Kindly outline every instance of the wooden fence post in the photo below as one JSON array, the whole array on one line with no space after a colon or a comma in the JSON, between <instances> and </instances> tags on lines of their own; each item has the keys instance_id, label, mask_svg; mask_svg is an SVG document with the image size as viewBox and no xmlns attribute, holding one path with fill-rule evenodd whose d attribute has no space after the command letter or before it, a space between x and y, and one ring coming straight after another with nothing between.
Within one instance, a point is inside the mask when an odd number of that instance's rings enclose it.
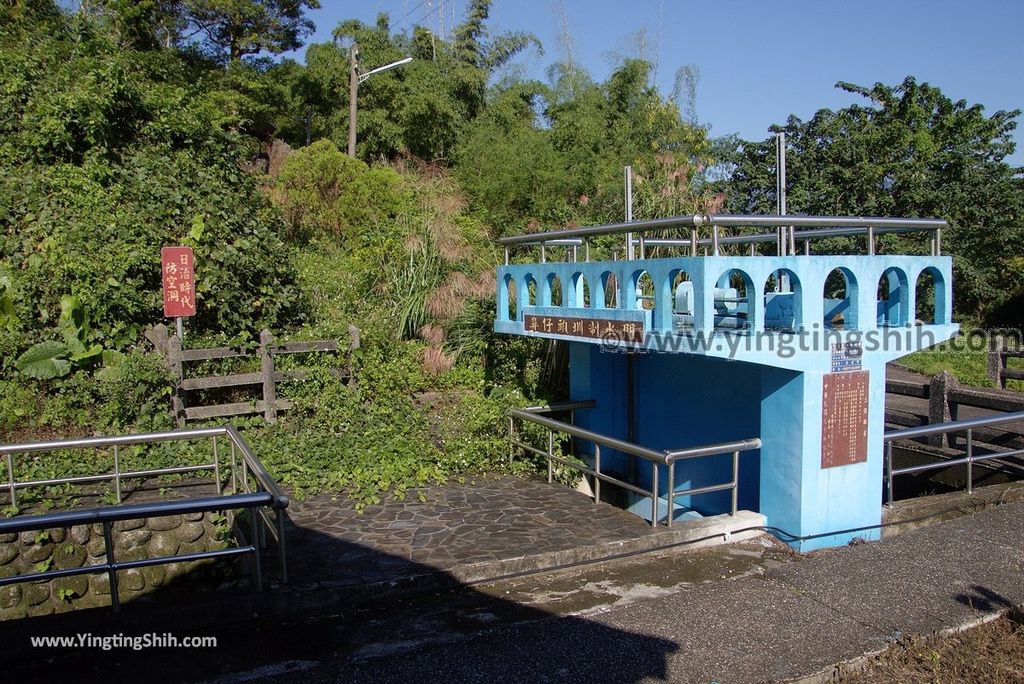
<instances>
[{"instance_id":1,"label":"wooden fence post","mask_svg":"<svg viewBox=\"0 0 1024 684\"><path fill-rule=\"evenodd\" d=\"M995 386L1005 390L1006 382L1002 371L1005 366L1005 357L1002 353L1006 350L1002 339L998 337L993 337L990 341L989 349L987 359L986 375L990 381L994 382Z\"/></svg>"},{"instance_id":2,"label":"wooden fence post","mask_svg":"<svg viewBox=\"0 0 1024 684\"><path fill-rule=\"evenodd\" d=\"M263 377L263 388L264 416L266 421L271 424L276 423L276 388L274 364L272 349L274 338L268 328L260 332L260 346L261 370Z\"/></svg>"},{"instance_id":3,"label":"wooden fence post","mask_svg":"<svg viewBox=\"0 0 1024 684\"><path fill-rule=\"evenodd\" d=\"M929 424L933 425L957 419L957 405L949 402L949 391L959 388L960 383L950 372L944 371L932 377L929 389ZM929 444L939 447L954 446L955 436L951 434L945 435L936 435L929 437Z\"/></svg>"},{"instance_id":4,"label":"wooden fence post","mask_svg":"<svg viewBox=\"0 0 1024 684\"><path fill-rule=\"evenodd\" d=\"M167 362L172 378L172 413L177 427L181 428L185 427L185 408L182 388L183 374L182 343L180 338L176 334L167 338L166 347Z\"/></svg>"},{"instance_id":5,"label":"wooden fence post","mask_svg":"<svg viewBox=\"0 0 1024 684\"><path fill-rule=\"evenodd\" d=\"M147 329L144 333L146 337L153 345L156 351L161 355L166 357L168 352L167 346L169 337L167 327L163 324L158 324Z\"/></svg>"}]
</instances>

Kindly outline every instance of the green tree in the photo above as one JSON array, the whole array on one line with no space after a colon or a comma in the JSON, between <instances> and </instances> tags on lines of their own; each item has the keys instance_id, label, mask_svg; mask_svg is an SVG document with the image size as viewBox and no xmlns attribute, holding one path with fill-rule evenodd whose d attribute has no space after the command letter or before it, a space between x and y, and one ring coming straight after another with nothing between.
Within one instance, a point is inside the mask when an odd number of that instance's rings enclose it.
<instances>
[{"instance_id":1,"label":"green tree","mask_svg":"<svg viewBox=\"0 0 1024 684\"><path fill-rule=\"evenodd\" d=\"M192 322L194 328L234 335L293 320L300 306L290 248L282 242L283 222L253 178L239 168L246 148L239 122L251 115L225 106L219 91L226 74L205 60L194 60L174 49L126 49L105 16L42 12L0 27L0 203L6 210L0 216L0 281L5 282L4 328L0 333L0 356L4 365L37 342L61 336L58 314L65 297L74 297L92 322L80 343L122 349L136 342L140 329L161 319L159 248L167 244L186 243L196 249L199 314Z\"/></svg>"},{"instance_id":2,"label":"green tree","mask_svg":"<svg viewBox=\"0 0 1024 684\"><path fill-rule=\"evenodd\" d=\"M314 31L313 23L303 15L306 9L316 9L320 7L319 0L181 0L181 11L192 34L203 34L209 43L228 55L231 60L239 59L246 55L256 54L264 51L277 54L300 47L301 39Z\"/></svg>"},{"instance_id":3,"label":"green tree","mask_svg":"<svg viewBox=\"0 0 1024 684\"><path fill-rule=\"evenodd\" d=\"M387 14L381 14L372 26L357 20L342 21L333 32L334 43L312 45L308 50L306 75L300 86L316 119L318 132L343 148L346 143L348 117L348 47L358 43L360 64L364 71L411 56L414 62L376 75L359 86L357 156L365 160L394 157L405 154L442 163L450 159L466 126L484 111L484 95L489 77L521 51L532 45L540 47L534 36L517 33L501 34L488 41L485 23L491 0L479 0L472 5L466 23L455 28L453 41L446 41L422 27L415 27L412 32L392 33Z\"/></svg>"},{"instance_id":4,"label":"green tree","mask_svg":"<svg viewBox=\"0 0 1024 684\"><path fill-rule=\"evenodd\" d=\"M1011 135L1020 111L999 111L988 117L981 105L952 100L935 87L908 77L896 87L878 83L869 88L841 82L836 87L867 98L868 105L856 104L838 111L820 110L808 122L791 115L786 124L772 129L787 134L787 202L790 212L829 215L875 215L941 217L950 222L951 228L944 236L944 249L954 257L956 303L959 313L981 320L1024 288L1024 275L1019 267L1024 251L1024 180L1004 159L1015 150ZM742 146L730 185L730 210L745 213L774 213L775 204L774 141L770 139Z\"/></svg>"},{"instance_id":5,"label":"green tree","mask_svg":"<svg viewBox=\"0 0 1024 684\"><path fill-rule=\"evenodd\" d=\"M700 169L708 161L709 149L705 129L682 121L676 102L664 98L650 82L650 64L639 60L625 60L604 83L595 83L585 71L569 63L558 63L550 72L551 84L515 83L496 88L485 111L470 127L460 143L456 171L475 208L496 225L499 232L520 231L532 224L562 225L572 222L598 223L622 219L622 166L630 164L659 191L662 202L647 192L639 209L658 215L697 205L700 200Z\"/></svg>"}]
</instances>

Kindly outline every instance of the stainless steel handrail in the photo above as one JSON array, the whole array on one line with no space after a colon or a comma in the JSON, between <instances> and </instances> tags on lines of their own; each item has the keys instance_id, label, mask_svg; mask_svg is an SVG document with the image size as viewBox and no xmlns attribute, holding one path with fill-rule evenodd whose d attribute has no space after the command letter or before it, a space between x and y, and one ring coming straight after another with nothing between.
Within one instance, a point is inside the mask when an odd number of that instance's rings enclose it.
<instances>
[{"instance_id":1,"label":"stainless steel handrail","mask_svg":"<svg viewBox=\"0 0 1024 684\"><path fill-rule=\"evenodd\" d=\"M868 217L851 216L765 215L695 214L656 219L571 228L503 237L498 240L505 248L505 264L509 265L509 248L515 246L541 246L543 263L545 259L544 249L547 244L565 244L570 240L617 234L634 235L633 244L640 244L640 259L645 258L645 247L650 246L690 246L692 256L696 256L697 247L709 245L717 257L719 245L777 242L780 256L795 250L796 240L804 240L806 246L811 238L863 235L868 238L868 254L874 254L874 236L884 233L932 232L931 251L933 256L941 255L941 230L948 227L946 220L931 218ZM721 236L718 229L727 227L773 228L778 230L770 234L731 236ZM645 234L651 231L678 229L687 228L690 234L677 240L669 238L647 238ZM697 232L704 226L711 228L711 236L700 237ZM589 262L589 243L585 241L587 260ZM797 227L812 229L798 231Z\"/></svg>"},{"instance_id":2,"label":"stainless steel handrail","mask_svg":"<svg viewBox=\"0 0 1024 684\"><path fill-rule=\"evenodd\" d=\"M945 220L932 218L860 217L790 215L737 215L721 214L703 215L695 214L640 221L616 223L563 229L503 237L498 242L505 245L537 243L558 239L591 237L601 235L646 232L671 228L711 226L732 227L813 227L913 228L921 230L935 230L949 227Z\"/></svg>"},{"instance_id":3,"label":"stainless steel handrail","mask_svg":"<svg viewBox=\"0 0 1024 684\"><path fill-rule=\"evenodd\" d=\"M97 448L181 440L209 436L226 435L226 427L213 427L111 436L88 437L17 444L0 444L0 455L19 453L26 453L72 449Z\"/></svg>"},{"instance_id":4,"label":"stainless steel handrail","mask_svg":"<svg viewBox=\"0 0 1024 684\"><path fill-rule=\"evenodd\" d=\"M288 499L236 428L230 425L115 436L88 437L17 444L0 444L0 453L5 459L7 481L0 486L7 489L12 507L17 505L16 491L26 487L107 481L114 481L118 505L109 507L14 517L0 522L0 531L28 530L95 522L109 523L117 520L172 515L177 513L242 508L253 509L251 543L241 551L234 549L172 557L162 562L176 562L253 552L255 560L257 589L263 586L258 553L266 531L257 525L257 516L262 519L277 543L282 582L288 581L284 527ZM113 473L20 481L14 477L14 455L76 449L102 449L112 447L114 451ZM213 470L218 497L130 504L122 504L121 481L127 478L136 478ZM212 440L213 462L200 464L131 471L122 471L118 451L121 446L193 440L208 437ZM221 466L217 437L227 437L230 446L232 495L222 495ZM113 547L109 546L107 565L88 567L121 569L161 563L159 559L133 560L134 565L113 562ZM5 583L42 580L63 576L36 573L7 579ZM267 516L267 509L275 510L274 521ZM105 528L105 538L110 545L110 531ZM83 574L85 570L75 569L69 574ZM115 610L117 606L115 590L112 594ZM242 454L239 464L236 453Z\"/></svg>"},{"instance_id":5,"label":"stainless steel handrail","mask_svg":"<svg viewBox=\"0 0 1024 684\"><path fill-rule=\"evenodd\" d=\"M756 438L688 448L659 451L592 431L542 415L547 413L570 412L571 416L575 410L594 408L597 403L592 400L580 400L511 410L509 419L510 439L510 459L514 458L514 449L518 447L548 458L548 481L553 482L553 463L557 462L595 477L594 503L600 503L600 482L612 484L651 499L651 525L657 526L659 514L659 465L667 466L668 478L666 526L671 526L676 498L720 491L731 490L731 514L736 515L738 507L739 452L761 448L761 440ZM674 466L677 461L719 455L732 454L732 478L730 482L676 491L674 485ZM651 486L649 490L613 477L601 472L601 446L649 460L652 466ZM554 454L554 435L557 431L593 443L595 447L593 468L569 459L564 459ZM516 439L514 422L516 418L545 427L548 432L548 450L543 451Z\"/></svg>"},{"instance_id":6,"label":"stainless steel handrail","mask_svg":"<svg viewBox=\"0 0 1024 684\"><path fill-rule=\"evenodd\" d=\"M840 237L863 236L867 234L867 228L821 228L793 231L793 240L819 239ZM777 242L777 234L759 234L719 236L717 241L719 245L738 245ZM645 238L644 242L649 247L661 246L680 247L689 247L695 243L689 238ZM901 227L872 227L874 235L916 233L925 230L939 230L939 228ZM715 241L713 237L697 238L695 245L700 246L712 246ZM639 244L639 239L633 239L634 244ZM540 244L539 242L526 244Z\"/></svg>"},{"instance_id":7,"label":"stainless steel handrail","mask_svg":"<svg viewBox=\"0 0 1024 684\"><path fill-rule=\"evenodd\" d=\"M886 432L883 437L886 450L885 482L886 486L886 505L891 507L893 503L893 480L895 476L938 469L943 469L956 465L967 465L966 491L970 494L973 490L973 463L1015 456L1024 454L1024 449L975 455L973 441L974 429L1024 421L1024 411L1001 415L974 418L909 428ZM965 455L960 458L943 460L936 462L898 468L893 468L893 443L899 440L910 440L922 437L944 435L959 432L965 432Z\"/></svg>"},{"instance_id":8,"label":"stainless steel handrail","mask_svg":"<svg viewBox=\"0 0 1024 684\"><path fill-rule=\"evenodd\" d=\"M13 533L79 525L101 524L104 538L106 562L73 568L49 570L0 578L0 586L27 582L46 581L63 577L106 572L110 585L111 605L116 613L120 607L118 588L117 571L140 567L200 560L247 554L252 554L254 561L253 580L257 591L262 591L262 577L259 554L259 541L255 515L251 519L251 539L248 545L230 548L135 560L117 561L112 536L112 524L116 521L166 516L180 514L235 509L251 509L275 504L270 493L244 494L188 500L151 502L118 506L33 515L0 520L0 533Z\"/></svg>"}]
</instances>

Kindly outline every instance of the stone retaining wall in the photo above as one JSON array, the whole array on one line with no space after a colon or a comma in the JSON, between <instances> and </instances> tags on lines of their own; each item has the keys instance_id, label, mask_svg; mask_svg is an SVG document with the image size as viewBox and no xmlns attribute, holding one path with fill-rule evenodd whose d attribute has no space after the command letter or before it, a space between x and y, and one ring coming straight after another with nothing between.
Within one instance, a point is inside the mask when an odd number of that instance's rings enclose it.
<instances>
[{"instance_id":1,"label":"stone retaining wall","mask_svg":"<svg viewBox=\"0 0 1024 684\"><path fill-rule=\"evenodd\" d=\"M186 514L116 522L111 525L116 561L170 556L224 548L230 544L233 515L213 513ZM105 563L106 553L102 525L96 524L0 535L0 577ZM110 588L107 572L100 572L39 582L28 582L0 587L0 620L43 615L83 608L110 605ZM175 563L118 571L118 594L122 603L148 594L187 574L193 579L204 579L210 582L222 581L230 571L227 563L208 560L188 563Z\"/></svg>"}]
</instances>

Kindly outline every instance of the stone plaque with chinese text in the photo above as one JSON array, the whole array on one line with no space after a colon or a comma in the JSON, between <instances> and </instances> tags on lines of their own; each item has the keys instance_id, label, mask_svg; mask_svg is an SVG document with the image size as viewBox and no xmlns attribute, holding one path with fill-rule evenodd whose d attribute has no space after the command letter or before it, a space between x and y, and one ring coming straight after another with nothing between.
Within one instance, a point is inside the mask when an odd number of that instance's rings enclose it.
<instances>
[{"instance_id":1,"label":"stone plaque with chinese text","mask_svg":"<svg viewBox=\"0 0 1024 684\"><path fill-rule=\"evenodd\" d=\"M829 468L864 462L867 458L869 371L847 372L825 374L823 378L822 401L822 445L821 468Z\"/></svg>"}]
</instances>

